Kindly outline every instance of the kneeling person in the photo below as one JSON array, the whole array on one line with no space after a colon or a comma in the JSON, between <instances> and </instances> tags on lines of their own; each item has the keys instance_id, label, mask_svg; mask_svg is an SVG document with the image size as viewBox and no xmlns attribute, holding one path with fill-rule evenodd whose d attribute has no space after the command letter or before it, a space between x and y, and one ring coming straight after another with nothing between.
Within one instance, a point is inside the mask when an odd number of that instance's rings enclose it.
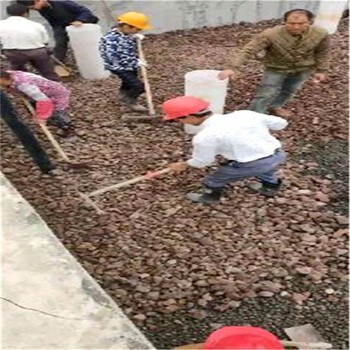
<instances>
[{"instance_id":1,"label":"kneeling person","mask_svg":"<svg viewBox=\"0 0 350 350\"><path fill-rule=\"evenodd\" d=\"M288 122L282 118L263 114L248 110L243 110L224 115L215 115L209 109L209 104L201 99L189 96L184 96L171 99L163 103L162 107L165 114L164 120L175 120L185 124L201 126L199 133L193 139L193 151L192 158L185 162L172 163L169 167L176 172L184 171L187 167L202 168L210 165L215 161L215 157L219 155L228 160L218 169L208 176L204 181L204 193L190 193L186 197L195 203L212 204L218 203L223 192L224 187L229 183L256 176L261 181L261 186L255 190L266 196L274 196L278 191L281 185L281 181L277 175L278 166L285 161L285 155L278 140L270 134L269 130L280 130L286 127Z\"/></svg>"}]
</instances>

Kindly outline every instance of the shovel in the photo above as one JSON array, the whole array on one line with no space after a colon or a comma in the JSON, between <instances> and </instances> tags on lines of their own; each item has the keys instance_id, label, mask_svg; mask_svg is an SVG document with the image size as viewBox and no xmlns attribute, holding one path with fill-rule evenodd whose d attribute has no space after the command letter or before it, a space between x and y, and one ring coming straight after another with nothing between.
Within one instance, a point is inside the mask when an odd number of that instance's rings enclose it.
<instances>
[{"instance_id":1,"label":"shovel","mask_svg":"<svg viewBox=\"0 0 350 350\"><path fill-rule=\"evenodd\" d=\"M53 146L59 154L61 157L70 167L75 168L85 168L89 167L89 164L85 163L76 163L70 160L66 153L63 150L50 131L47 127L45 123L41 122L40 121L39 125ZM23 99L24 102L27 108L32 115L33 116L35 115L35 111L33 107L27 99Z\"/></svg>"},{"instance_id":2,"label":"shovel","mask_svg":"<svg viewBox=\"0 0 350 350\"><path fill-rule=\"evenodd\" d=\"M71 75L71 71L64 63L59 60L54 56L53 55L51 56L53 60L56 64L54 69L56 74L61 77L64 78L64 77L68 77Z\"/></svg>"},{"instance_id":3,"label":"shovel","mask_svg":"<svg viewBox=\"0 0 350 350\"><path fill-rule=\"evenodd\" d=\"M150 85L148 79L147 70L145 66L141 65L141 72L145 88L147 102L148 110L148 115L126 115L126 114L122 116L122 120L151 120L159 118L156 114L153 102L152 94ZM139 59L145 62L145 58L144 53L142 47L141 39L137 38L137 44Z\"/></svg>"},{"instance_id":4,"label":"shovel","mask_svg":"<svg viewBox=\"0 0 350 350\"><path fill-rule=\"evenodd\" d=\"M332 344L325 343L322 337L319 333L314 327L313 325L309 324L303 324L305 325L286 328L285 327L284 331L292 341L288 342L293 344L300 349L309 349L314 348L321 349L332 348ZM315 346L310 346L310 344L315 344Z\"/></svg>"}]
</instances>

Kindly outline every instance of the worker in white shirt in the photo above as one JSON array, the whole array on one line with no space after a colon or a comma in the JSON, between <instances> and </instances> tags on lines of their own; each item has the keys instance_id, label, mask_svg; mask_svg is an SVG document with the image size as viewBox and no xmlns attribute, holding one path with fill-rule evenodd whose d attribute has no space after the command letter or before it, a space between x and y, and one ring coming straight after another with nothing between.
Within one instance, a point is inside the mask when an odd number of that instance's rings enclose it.
<instances>
[{"instance_id":1,"label":"worker in white shirt","mask_svg":"<svg viewBox=\"0 0 350 350\"><path fill-rule=\"evenodd\" d=\"M0 21L0 41L3 53L10 62L13 70L26 71L26 66L29 62L38 70L41 75L48 79L58 81L59 77L54 70L54 63L47 48L49 40L48 34L44 26L28 19L28 10L26 6L14 3L8 6L7 9L8 18Z\"/></svg>"},{"instance_id":2,"label":"worker in white shirt","mask_svg":"<svg viewBox=\"0 0 350 350\"><path fill-rule=\"evenodd\" d=\"M171 163L169 167L176 172L181 172L190 167L203 168L212 164L219 155L225 158L226 162L204 180L204 187L202 193L189 193L186 197L191 201L209 205L219 203L225 186L230 183L253 177L260 180L259 187L251 187L262 194L271 197L277 194L282 183L277 174L278 167L285 161L285 154L282 150L280 142L270 134L269 130L280 130L286 127L288 122L282 118L247 110L243 110L223 115L213 114L209 109L209 103L199 98L188 96L182 96L165 101L162 106L165 115L164 120L173 120L186 124L201 126L199 133L193 137L193 149L192 158L184 162Z\"/></svg>"}]
</instances>

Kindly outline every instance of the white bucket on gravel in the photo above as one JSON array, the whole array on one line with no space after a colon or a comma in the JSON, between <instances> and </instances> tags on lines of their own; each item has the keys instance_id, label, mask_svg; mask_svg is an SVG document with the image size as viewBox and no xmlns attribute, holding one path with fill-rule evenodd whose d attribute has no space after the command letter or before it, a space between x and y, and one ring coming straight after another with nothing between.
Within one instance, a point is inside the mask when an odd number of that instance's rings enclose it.
<instances>
[{"instance_id":1,"label":"white bucket on gravel","mask_svg":"<svg viewBox=\"0 0 350 350\"><path fill-rule=\"evenodd\" d=\"M220 114L224 112L225 101L227 92L228 79L222 80L218 79L218 75L220 71L216 70L197 70L189 72L185 76L185 96L192 96L200 98L210 103L210 108L213 113ZM185 124L184 127L186 133L191 134L196 134L200 130L201 126L194 126Z\"/></svg>"},{"instance_id":2,"label":"white bucket on gravel","mask_svg":"<svg viewBox=\"0 0 350 350\"><path fill-rule=\"evenodd\" d=\"M84 24L80 27L68 26L67 31L76 62L77 62L78 69L81 75L84 79L93 80L109 78L110 72L104 70L103 62L98 49L100 39L102 35L101 27L96 24Z\"/></svg>"}]
</instances>

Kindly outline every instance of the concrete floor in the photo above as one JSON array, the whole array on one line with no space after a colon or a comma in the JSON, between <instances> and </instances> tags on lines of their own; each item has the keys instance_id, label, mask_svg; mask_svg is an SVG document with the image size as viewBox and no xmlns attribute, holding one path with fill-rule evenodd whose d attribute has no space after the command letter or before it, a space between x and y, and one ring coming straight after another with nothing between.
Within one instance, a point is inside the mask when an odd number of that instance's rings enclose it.
<instances>
[{"instance_id":1,"label":"concrete floor","mask_svg":"<svg viewBox=\"0 0 350 350\"><path fill-rule=\"evenodd\" d=\"M153 347L118 307L67 251L40 217L12 186L1 173L0 178L2 197L2 263L3 267L2 296L2 349L153 349Z\"/></svg>"}]
</instances>

